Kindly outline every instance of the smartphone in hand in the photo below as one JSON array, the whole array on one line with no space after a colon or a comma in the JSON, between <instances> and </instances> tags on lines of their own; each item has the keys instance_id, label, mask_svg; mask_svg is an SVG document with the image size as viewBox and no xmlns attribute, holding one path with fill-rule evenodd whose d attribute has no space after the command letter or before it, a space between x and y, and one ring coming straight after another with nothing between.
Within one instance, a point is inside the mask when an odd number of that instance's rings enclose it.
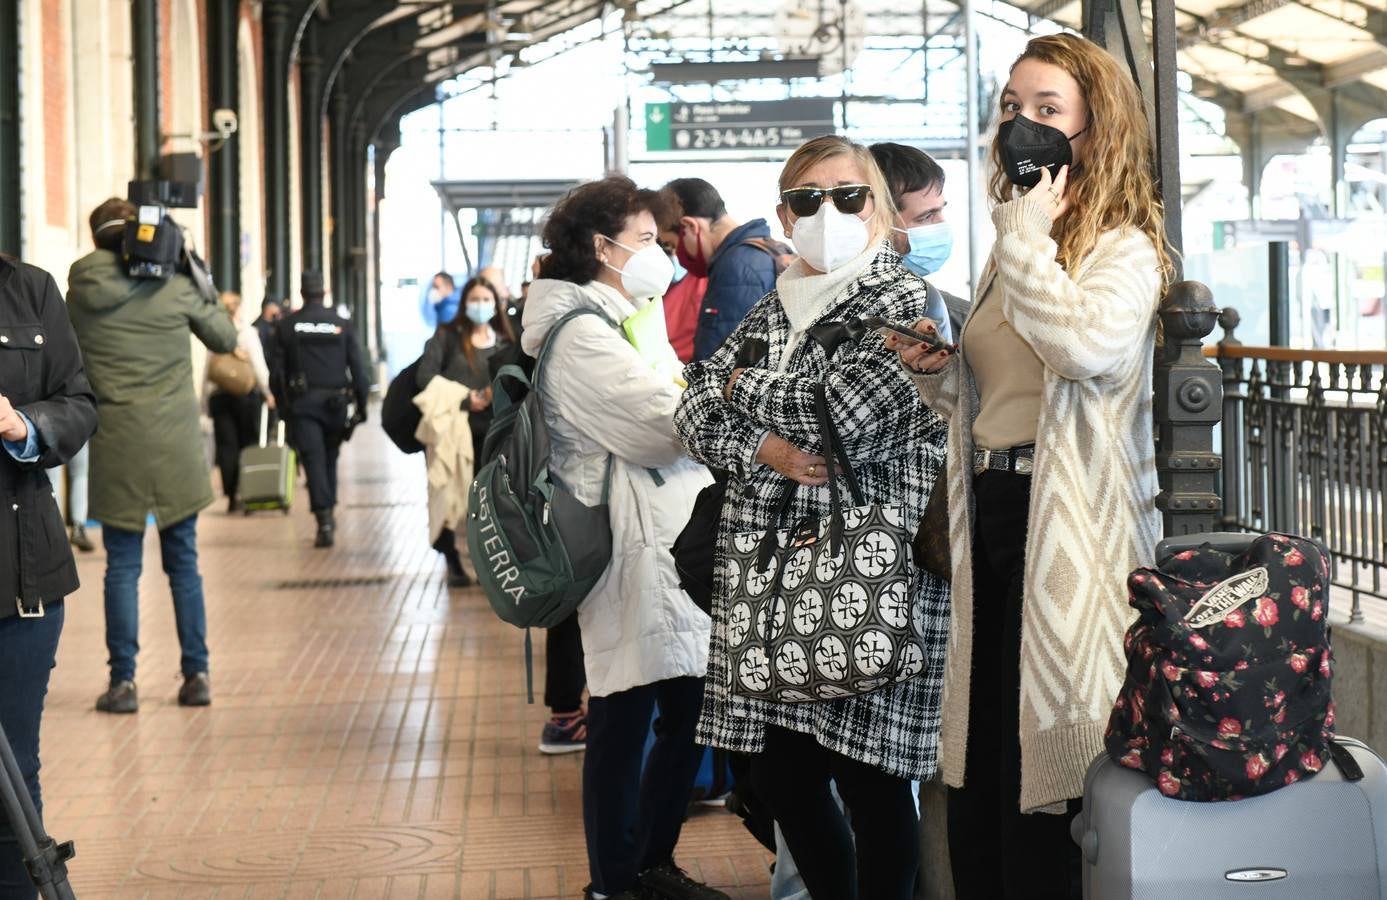
<instances>
[{"instance_id":1,"label":"smartphone in hand","mask_svg":"<svg viewBox=\"0 0 1387 900\"><path fill-rule=\"evenodd\" d=\"M862 319L863 326L878 333L884 337L891 335L908 344L924 344L930 348L931 352L946 349L953 349L952 345L947 344L941 340L938 334L928 334L902 324L891 321L879 316L872 316Z\"/></svg>"}]
</instances>

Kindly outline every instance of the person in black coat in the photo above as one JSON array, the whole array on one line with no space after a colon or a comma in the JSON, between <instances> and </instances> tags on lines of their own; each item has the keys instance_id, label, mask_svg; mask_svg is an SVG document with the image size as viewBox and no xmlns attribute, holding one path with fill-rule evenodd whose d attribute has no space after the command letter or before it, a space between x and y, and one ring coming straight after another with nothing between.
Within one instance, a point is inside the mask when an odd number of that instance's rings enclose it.
<instances>
[{"instance_id":1,"label":"person in black coat","mask_svg":"<svg viewBox=\"0 0 1387 900\"><path fill-rule=\"evenodd\" d=\"M494 374L490 364L493 359L514 359L519 347L504 302L495 286L478 275L461 286L459 314L440 326L427 343L416 372L417 389L423 391L434 377L439 376L468 387L472 391L467 400L475 466L480 469L483 443L493 418L491 385ZM446 526L432 546L446 559L449 586L464 587L472 582L462 565L454 531Z\"/></svg>"},{"instance_id":2,"label":"person in black coat","mask_svg":"<svg viewBox=\"0 0 1387 900\"><path fill-rule=\"evenodd\" d=\"M96 400L86 377L82 358L61 294L49 273L0 254L0 486L10 513L0 518L0 550L11 563L0 567L0 610L0 719L36 808L41 808L38 747L43 704L63 622L64 598L78 587L77 571L62 518L46 470L66 463L87 441L97 428ZM25 898L36 896L9 821L0 813L0 898Z\"/></svg>"}]
</instances>

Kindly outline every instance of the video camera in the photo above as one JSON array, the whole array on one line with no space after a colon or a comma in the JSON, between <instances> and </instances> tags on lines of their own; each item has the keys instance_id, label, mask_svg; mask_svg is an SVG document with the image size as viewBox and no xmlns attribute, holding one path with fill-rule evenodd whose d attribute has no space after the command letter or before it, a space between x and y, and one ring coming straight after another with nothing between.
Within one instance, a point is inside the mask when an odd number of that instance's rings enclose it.
<instances>
[{"instance_id":1,"label":"video camera","mask_svg":"<svg viewBox=\"0 0 1387 900\"><path fill-rule=\"evenodd\" d=\"M136 216L126 223L122 252L128 274L133 278L166 280L176 273L188 275L204 300L210 303L218 302L218 294L210 272L204 261L186 245L181 227L168 215L167 208L196 208L200 192L200 162L194 154L174 154L165 158L162 165L166 174L176 177L153 180L131 181L128 185L128 199L136 208Z\"/></svg>"}]
</instances>

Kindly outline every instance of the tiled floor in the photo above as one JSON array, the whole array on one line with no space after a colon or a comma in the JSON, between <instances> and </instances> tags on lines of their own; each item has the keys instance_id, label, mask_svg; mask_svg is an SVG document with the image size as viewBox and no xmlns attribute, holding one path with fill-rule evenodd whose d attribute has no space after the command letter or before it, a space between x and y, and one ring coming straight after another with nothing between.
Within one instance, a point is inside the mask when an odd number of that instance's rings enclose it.
<instances>
[{"instance_id":1,"label":"tiled floor","mask_svg":"<svg viewBox=\"0 0 1387 900\"><path fill-rule=\"evenodd\" d=\"M439 559L427 545L423 463L395 452L372 423L343 453L338 545L331 551L311 550L312 525L303 488L293 515L227 516L219 503L200 519L200 542L208 605L214 705L197 711L177 707L178 657L171 606L153 531L147 537L141 610L140 713L107 717L91 708L106 679L100 584L105 561L100 550L80 558L83 588L68 601L68 617L43 723L45 822L56 838L76 840L71 882L78 898L321 898L573 898L587 881L580 813L581 755L547 758L534 749L546 710L525 704L522 633L498 621L478 590L447 591ZM730 814L705 809L689 820L678 853L680 864L741 900L767 897L767 857ZM543 669L542 635L537 635L536 669Z\"/></svg>"}]
</instances>

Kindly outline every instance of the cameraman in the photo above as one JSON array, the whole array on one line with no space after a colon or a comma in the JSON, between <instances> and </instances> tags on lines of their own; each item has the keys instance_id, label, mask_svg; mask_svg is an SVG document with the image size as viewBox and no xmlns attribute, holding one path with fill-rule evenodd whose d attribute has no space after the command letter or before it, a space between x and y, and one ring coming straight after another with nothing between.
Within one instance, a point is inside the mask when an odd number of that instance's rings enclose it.
<instances>
[{"instance_id":1,"label":"cameraman","mask_svg":"<svg viewBox=\"0 0 1387 900\"><path fill-rule=\"evenodd\" d=\"M350 437L353 427L365 421L369 383L360 348L349 321L324 305L324 284L321 272L309 269L301 275L302 308L279 321L269 356L272 387L277 396L279 410L289 423L290 442L298 453L307 474L311 507L318 524L314 547L327 548L334 545L338 453L342 442ZM356 411L348 418L348 405L354 403Z\"/></svg>"},{"instance_id":2,"label":"cameraman","mask_svg":"<svg viewBox=\"0 0 1387 900\"><path fill-rule=\"evenodd\" d=\"M171 584L184 683L177 697L181 706L204 706L211 703L203 587L197 559L196 529L198 512L214 501L209 471L204 452L190 351L190 336L195 336L213 352L230 353L237 347L237 331L225 308L203 297L185 273L164 278L130 278L123 254L124 227L137 213L132 203L114 197L100 205L89 218L96 250L73 264L69 277L68 309L99 404L99 429L91 444L90 512L101 524L107 558L105 581L106 640L109 654L110 686L95 702L99 712L134 713L138 708L134 669L138 647L138 583L142 567L143 536L148 515L153 512L159 533L163 566ZM159 228L177 227L165 218Z\"/></svg>"},{"instance_id":3,"label":"cameraman","mask_svg":"<svg viewBox=\"0 0 1387 900\"><path fill-rule=\"evenodd\" d=\"M77 572L46 470L66 462L86 443L96 425L95 399L83 370L82 360L57 287L49 273L0 255L0 474L0 490L14 513L0 518L0 546L8 562L0 572L0 680L0 719L36 808L40 806L38 751L41 713L64 619L64 598L78 587ZM30 898L36 896L7 816L0 811L0 898Z\"/></svg>"}]
</instances>

